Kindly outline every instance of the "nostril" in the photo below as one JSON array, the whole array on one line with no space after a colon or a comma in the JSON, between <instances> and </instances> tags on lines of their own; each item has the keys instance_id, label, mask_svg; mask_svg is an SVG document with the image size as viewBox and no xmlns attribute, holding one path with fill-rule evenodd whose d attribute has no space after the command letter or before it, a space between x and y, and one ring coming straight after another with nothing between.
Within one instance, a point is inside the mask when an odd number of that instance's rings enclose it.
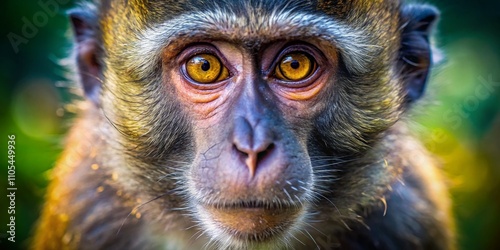
<instances>
[{"instance_id":1,"label":"nostril","mask_svg":"<svg viewBox=\"0 0 500 250\"><path fill-rule=\"evenodd\" d=\"M233 144L233 150L237 152L240 155L246 158L246 156L247 158L249 154L248 152L250 151L243 148L242 148L235 144Z\"/></svg>"},{"instance_id":2,"label":"nostril","mask_svg":"<svg viewBox=\"0 0 500 250\"><path fill-rule=\"evenodd\" d=\"M257 153L257 164L258 164L263 161L266 157L270 155L273 150L275 146L274 143L270 143L265 149Z\"/></svg>"}]
</instances>

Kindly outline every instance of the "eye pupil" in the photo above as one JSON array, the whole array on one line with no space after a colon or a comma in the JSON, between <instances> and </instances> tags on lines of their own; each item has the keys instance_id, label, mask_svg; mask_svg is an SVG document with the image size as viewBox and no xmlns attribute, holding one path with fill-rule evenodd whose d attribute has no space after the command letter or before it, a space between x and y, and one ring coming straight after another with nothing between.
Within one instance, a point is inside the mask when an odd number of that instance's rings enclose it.
<instances>
[{"instance_id":1,"label":"eye pupil","mask_svg":"<svg viewBox=\"0 0 500 250\"><path fill-rule=\"evenodd\" d=\"M210 68L210 62L206 61L208 60L202 59L202 63L203 62L201 66L201 69L204 71L208 71Z\"/></svg>"},{"instance_id":2,"label":"eye pupil","mask_svg":"<svg viewBox=\"0 0 500 250\"><path fill-rule=\"evenodd\" d=\"M290 68L297 69L300 67L300 63L296 60L294 60L292 61L290 66L292 67Z\"/></svg>"}]
</instances>

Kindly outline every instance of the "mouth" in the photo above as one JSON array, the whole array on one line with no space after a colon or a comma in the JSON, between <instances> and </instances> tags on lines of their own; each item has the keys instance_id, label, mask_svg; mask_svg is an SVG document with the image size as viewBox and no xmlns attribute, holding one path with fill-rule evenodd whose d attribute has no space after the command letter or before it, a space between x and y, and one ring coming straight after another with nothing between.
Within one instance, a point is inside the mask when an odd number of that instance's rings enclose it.
<instances>
[{"instance_id":1,"label":"mouth","mask_svg":"<svg viewBox=\"0 0 500 250\"><path fill-rule=\"evenodd\" d=\"M288 230L297 220L303 213L304 209L300 206L294 205L287 205L270 203L252 202L247 203L235 204L200 204L199 207L208 218L212 225L214 224L231 238L246 241L254 241L263 242Z\"/></svg>"}]
</instances>

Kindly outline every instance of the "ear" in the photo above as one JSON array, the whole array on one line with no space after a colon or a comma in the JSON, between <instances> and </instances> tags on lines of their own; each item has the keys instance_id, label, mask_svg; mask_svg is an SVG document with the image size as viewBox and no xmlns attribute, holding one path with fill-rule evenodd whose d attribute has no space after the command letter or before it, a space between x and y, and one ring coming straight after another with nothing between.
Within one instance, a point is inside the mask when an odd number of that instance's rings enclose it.
<instances>
[{"instance_id":1,"label":"ear","mask_svg":"<svg viewBox=\"0 0 500 250\"><path fill-rule=\"evenodd\" d=\"M99 105L99 95L101 87L102 69L99 55L101 55L97 38L97 17L93 14L94 12L90 10L77 8L67 12L70 19L76 44L74 48L76 56L77 68L80 80L86 97L96 104Z\"/></svg>"},{"instance_id":2,"label":"ear","mask_svg":"<svg viewBox=\"0 0 500 250\"><path fill-rule=\"evenodd\" d=\"M422 96L426 86L427 81L433 61L432 48L430 42L430 37L434 27L439 17L439 13L436 8L428 5L407 5L401 10L402 35L399 62L407 94L406 99L407 103L412 103Z\"/></svg>"}]
</instances>

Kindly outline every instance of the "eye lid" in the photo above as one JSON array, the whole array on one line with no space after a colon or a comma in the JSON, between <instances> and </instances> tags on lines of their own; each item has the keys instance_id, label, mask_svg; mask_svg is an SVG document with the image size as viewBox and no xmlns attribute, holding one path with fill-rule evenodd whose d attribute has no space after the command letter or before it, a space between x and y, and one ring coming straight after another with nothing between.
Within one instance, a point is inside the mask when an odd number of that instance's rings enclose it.
<instances>
[{"instance_id":1,"label":"eye lid","mask_svg":"<svg viewBox=\"0 0 500 250\"><path fill-rule=\"evenodd\" d=\"M183 64L185 63L191 58L197 55L204 54L209 54L218 57L221 61L222 54L216 47L211 44L208 44L202 43L200 44L192 44L188 46L181 51L177 57L177 60L179 64Z\"/></svg>"}]
</instances>

